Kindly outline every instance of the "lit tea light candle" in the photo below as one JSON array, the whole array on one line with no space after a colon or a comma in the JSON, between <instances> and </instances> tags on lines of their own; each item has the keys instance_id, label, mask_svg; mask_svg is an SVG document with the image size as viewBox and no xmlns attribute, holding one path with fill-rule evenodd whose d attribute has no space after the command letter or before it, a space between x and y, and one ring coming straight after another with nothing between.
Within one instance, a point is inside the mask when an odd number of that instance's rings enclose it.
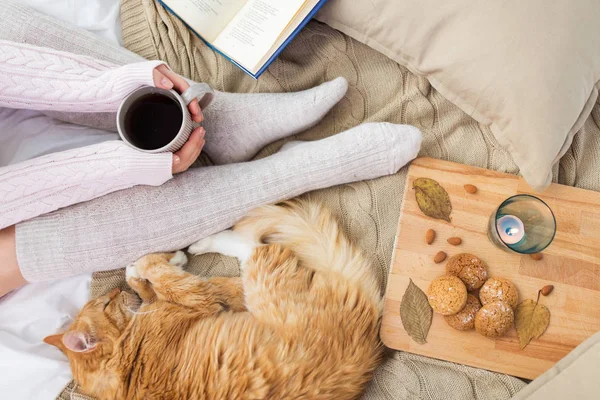
<instances>
[{"instance_id":1,"label":"lit tea light candle","mask_svg":"<svg viewBox=\"0 0 600 400\"><path fill-rule=\"evenodd\" d=\"M521 241L525 234L524 225L522 221L517 217L512 215L505 215L497 220L496 224L500 239L506 244L509 245L515 244Z\"/></svg>"}]
</instances>

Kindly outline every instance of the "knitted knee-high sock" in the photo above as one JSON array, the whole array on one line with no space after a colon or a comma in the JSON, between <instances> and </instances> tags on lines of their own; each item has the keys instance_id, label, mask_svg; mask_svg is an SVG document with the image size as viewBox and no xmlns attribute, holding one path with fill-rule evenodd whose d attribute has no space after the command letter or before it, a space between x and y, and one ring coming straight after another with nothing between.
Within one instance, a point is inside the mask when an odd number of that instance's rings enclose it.
<instances>
[{"instance_id":1,"label":"knitted knee-high sock","mask_svg":"<svg viewBox=\"0 0 600 400\"><path fill-rule=\"evenodd\" d=\"M139 187L111 194L89 202L67 208L17 225L16 234L18 261L24 277L30 281L50 280L85 272L119 268L147 253L180 249L206 236L228 228L251 209L261 205L291 198L307 191L357 181L375 178L394 173L418 154L422 136L415 127L380 123L362 125L330 138L288 146L285 151L257 161L196 169L188 171L160 187Z\"/></svg>"},{"instance_id":2,"label":"knitted knee-high sock","mask_svg":"<svg viewBox=\"0 0 600 400\"><path fill-rule=\"evenodd\" d=\"M217 92L214 102L206 109L204 127L206 131L204 150L215 164L219 165L249 160L265 146L277 140L303 131L311 127L323 118L332 107L340 101L347 91L348 84L345 78L337 78L314 88L299 92L289 93L241 94Z\"/></svg>"}]
</instances>

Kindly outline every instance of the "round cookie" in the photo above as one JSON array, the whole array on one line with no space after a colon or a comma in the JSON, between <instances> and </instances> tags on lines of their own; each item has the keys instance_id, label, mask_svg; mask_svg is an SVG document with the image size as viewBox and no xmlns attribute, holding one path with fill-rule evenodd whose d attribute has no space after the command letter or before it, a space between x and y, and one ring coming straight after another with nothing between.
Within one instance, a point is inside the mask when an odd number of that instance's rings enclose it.
<instances>
[{"instance_id":1,"label":"round cookie","mask_svg":"<svg viewBox=\"0 0 600 400\"><path fill-rule=\"evenodd\" d=\"M509 305L513 309L517 307L518 303L518 294L516 286L510 281L501 277L495 277L487 280L480 289L479 293L479 297L482 305L498 300L503 301Z\"/></svg>"},{"instance_id":2,"label":"round cookie","mask_svg":"<svg viewBox=\"0 0 600 400\"><path fill-rule=\"evenodd\" d=\"M463 309L456 314L444 316L445 321L453 328L460 331L468 331L474 329L475 317L477 313L481 308L481 305L478 299L474 295L468 294L467 300L466 304Z\"/></svg>"},{"instance_id":3,"label":"round cookie","mask_svg":"<svg viewBox=\"0 0 600 400\"><path fill-rule=\"evenodd\" d=\"M428 296L429 302L433 310L438 313L444 315L452 315L457 313L465 306L467 299L467 291L463 282L457 277L449 275L444 275L431 282L428 291Z\"/></svg>"},{"instance_id":4,"label":"round cookie","mask_svg":"<svg viewBox=\"0 0 600 400\"><path fill-rule=\"evenodd\" d=\"M491 338L496 338L505 334L514 324L514 311L508 304L502 301L494 301L484 305L476 314L474 325L477 332L484 336Z\"/></svg>"},{"instance_id":5,"label":"round cookie","mask_svg":"<svg viewBox=\"0 0 600 400\"><path fill-rule=\"evenodd\" d=\"M474 255L467 253L462 253L456 255L449 259L446 265L446 270L447 274L456 276L463 281L469 292L480 288L487 279L487 269L483 261Z\"/></svg>"}]
</instances>

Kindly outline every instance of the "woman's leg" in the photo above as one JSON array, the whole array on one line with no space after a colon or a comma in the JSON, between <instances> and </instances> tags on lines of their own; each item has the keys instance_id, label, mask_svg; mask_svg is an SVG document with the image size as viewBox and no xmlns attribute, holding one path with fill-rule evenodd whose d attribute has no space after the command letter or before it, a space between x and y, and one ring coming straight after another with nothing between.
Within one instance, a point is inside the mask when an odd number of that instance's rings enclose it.
<instances>
[{"instance_id":1,"label":"woman's leg","mask_svg":"<svg viewBox=\"0 0 600 400\"><path fill-rule=\"evenodd\" d=\"M250 210L258 206L291 198L308 191L346 183L375 178L394 173L416 156L420 148L421 134L415 127L380 123L363 125L329 138L288 147L285 151L260 160L244 163L193 169L158 187L139 187L111 194L92 201L67 208L17 225L16 230L17 255L22 274L29 281L51 280L84 272L119 268L150 252L165 252L180 249L204 237L230 227Z\"/></svg>"},{"instance_id":2,"label":"woman's leg","mask_svg":"<svg viewBox=\"0 0 600 400\"><path fill-rule=\"evenodd\" d=\"M27 283L21 273L18 265L15 244L15 227L11 226L0 231L0 297L4 296L8 292L21 286Z\"/></svg>"},{"instance_id":3,"label":"woman's leg","mask_svg":"<svg viewBox=\"0 0 600 400\"><path fill-rule=\"evenodd\" d=\"M338 78L305 91L288 93L259 93L253 94L217 93L213 103L204 111L205 120L202 124L206 131L206 143L203 150L215 164L220 165L248 161L267 145L275 141L306 130L318 123L347 92L348 84L345 78Z\"/></svg>"}]
</instances>

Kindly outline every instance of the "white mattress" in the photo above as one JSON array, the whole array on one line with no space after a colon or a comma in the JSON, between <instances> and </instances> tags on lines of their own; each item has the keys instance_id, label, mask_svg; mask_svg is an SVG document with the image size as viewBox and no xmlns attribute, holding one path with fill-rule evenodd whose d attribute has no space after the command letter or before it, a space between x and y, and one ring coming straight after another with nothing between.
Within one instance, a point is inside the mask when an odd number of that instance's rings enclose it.
<instances>
[{"instance_id":1,"label":"white mattress","mask_svg":"<svg viewBox=\"0 0 600 400\"><path fill-rule=\"evenodd\" d=\"M67 359L60 351L42 342L45 336L55 333L75 316L88 300L91 275L87 274L60 281L41 284L31 284L0 299L0 398L36 400L55 399L65 385L72 379ZM109 40L121 44L119 12L119 0L20 0L24 3L39 11L93 32Z\"/></svg>"}]
</instances>

